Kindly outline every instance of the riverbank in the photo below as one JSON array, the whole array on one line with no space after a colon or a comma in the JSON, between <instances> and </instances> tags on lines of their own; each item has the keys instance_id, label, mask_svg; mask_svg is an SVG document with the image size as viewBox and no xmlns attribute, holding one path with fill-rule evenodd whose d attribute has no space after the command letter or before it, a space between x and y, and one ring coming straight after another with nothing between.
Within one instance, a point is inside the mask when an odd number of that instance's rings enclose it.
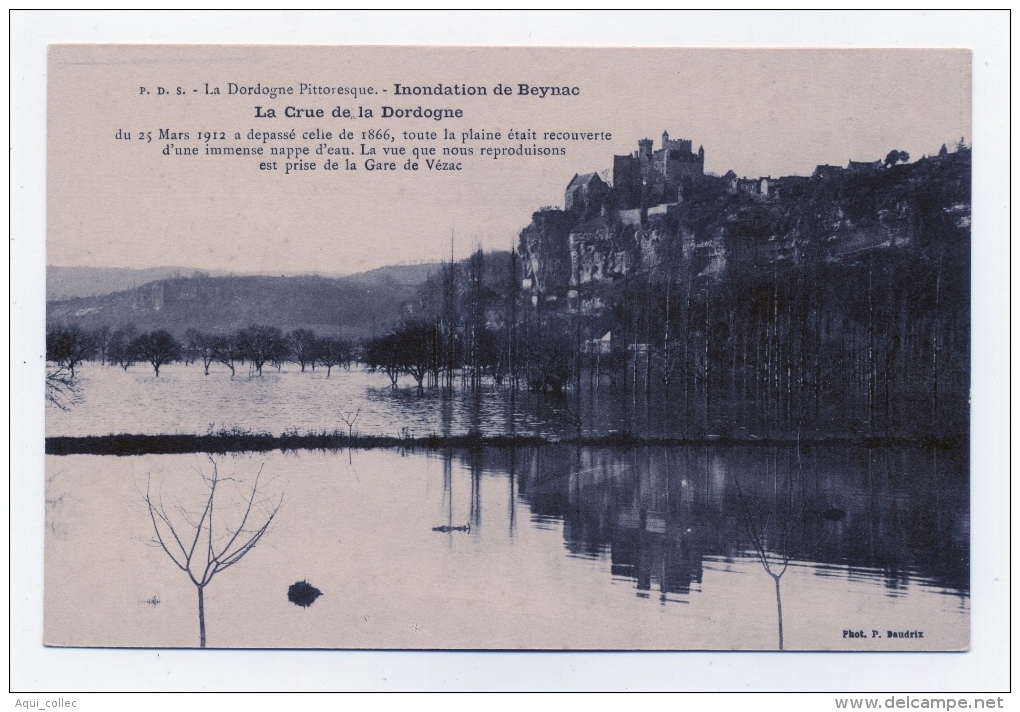
<instances>
[{"instance_id":1,"label":"riverbank","mask_svg":"<svg viewBox=\"0 0 1020 712\"><path fill-rule=\"evenodd\" d=\"M796 445L878 447L919 447L955 450L965 447L965 442L956 438L910 440L893 438L863 437L738 438L728 437L676 438L644 437L626 432L558 439L529 435L484 435L477 433L449 436L400 437L350 434L338 431L327 433L284 433L279 435L244 431L225 431L211 434L117 434L76 437L62 436L45 438L45 453L51 455L125 455L288 451L293 450L325 450L399 448L419 450L435 450L446 448L516 447L561 444L574 444L586 447L625 448L647 446L792 446Z\"/></svg>"}]
</instances>

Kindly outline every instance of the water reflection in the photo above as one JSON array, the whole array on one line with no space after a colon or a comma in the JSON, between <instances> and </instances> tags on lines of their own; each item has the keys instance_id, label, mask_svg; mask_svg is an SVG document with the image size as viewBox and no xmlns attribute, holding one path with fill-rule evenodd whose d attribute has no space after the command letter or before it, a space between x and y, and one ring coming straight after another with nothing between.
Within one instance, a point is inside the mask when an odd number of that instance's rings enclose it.
<instances>
[{"instance_id":1,"label":"water reflection","mask_svg":"<svg viewBox=\"0 0 1020 712\"><path fill-rule=\"evenodd\" d=\"M266 475L287 483L287 500L268 538L209 591L210 644L239 647L413 648L758 649L776 647L776 602L774 584L757 560L747 526L752 516L769 557L790 559L781 587L787 649L861 649L842 640L846 627L925 628L926 638L910 648L957 649L967 645L969 610L966 458L958 453L902 448L669 447L605 448L547 445L523 448L423 451L385 449L230 455L230 471L254 472L265 463ZM148 473L173 485L191 481L203 458L194 455L48 456L46 616L49 643L84 645L195 646L195 589L153 544L152 520L143 500ZM323 592L313 606L298 609L284 593L301 580ZM871 649L907 649L879 638L865 643ZM92 545L95 541L120 543L111 549Z\"/></svg>"},{"instance_id":2,"label":"water reflection","mask_svg":"<svg viewBox=\"0 0 1020 712\"><path fill-rule=\"evenodd\" d=\"M813 563L816 575L881 579L888 595L899 595L912 580L966 594L969 589L968 503L965 458L958 453L889 448L865 450L818 447L645 447L625 449L540 446L531 448L492 449L444 454L444 473L453 457L470 472L470 512L472 531L481 532L482 471L505 473L510 480L510 532L512 536L518 503L526 503L532 522L562 521L565 550L572 557L610 559L612 576L632 581L639 596L657 595L663 602L682 599L700 586L706 565L756 555L755 538L759 539L763 554L773 560Z\"/></svg>"}]
</instances>

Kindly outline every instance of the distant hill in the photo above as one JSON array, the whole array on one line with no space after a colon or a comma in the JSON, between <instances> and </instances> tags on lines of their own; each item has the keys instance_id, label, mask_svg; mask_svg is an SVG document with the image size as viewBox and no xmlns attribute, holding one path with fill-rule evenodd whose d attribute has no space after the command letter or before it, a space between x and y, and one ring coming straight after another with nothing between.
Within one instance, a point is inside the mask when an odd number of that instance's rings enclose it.
<instances>
[{"instance_id":1,"label":"distant hill","mask_svg":"<svg viewBox=\"0 0 1020 712\"><path fill-rule=\"evenodd\" d=\"M154 281L199 276L221 277L234 276L250 276L231 272L171 266L140 269L67 266L47 266L46 301L95 296L133 289ZM438 268L435 263L385 266L371 271L348 276L371 280L389 278L403 284L421 284ZM282 273L274 276L308 276L300 273ZM340 278L341 274L319 273L320 276Z\"/></svg>"},{"instance_id":2,"label":"distant hill","mask_svg":"<svg viewBox=\"0 0 1020 712\"><path fill-rule=\"evenodd\" d=\"M188 327L219 334L255 324L266 324L284 329L309 328L324 334L339 333L351 337L361 337L380 331L399 319L405 306L428 277L438 269L439 265L411 265L388 267L340 278L316 276L212 276L204 274L155 280L133 288L107 294L47 301L47 324L76 324L88 330L104 326L117 328L131 324L143 331L164 328L180 336Z\"/></svg>"},{"instance_id":3,"label":"distant hill","mask_svg":"<svg viewBox=\"0 0 1020 712\"><path fill-rule=\"evenodd\" d=\"M160 267L141 269L47 266L46 289L46 301L93 296L131 289L156 280L193 276L199 273L198 269L178 267Z\"/></svg>"},{"instance_id":4,"label":"distant hill","mask_svg":"<svg viewBox=\"0 0 1020 712\"><path fill-rule=\"evenodd\" d=\"M378 268L373 270L344 277L344 279L359 283L363 282L367 283L391 280L398 284L416 287L426 282L429 278L440 270L441 265L437 263L427 263L423 264L403 265L394 265Z\"/></svg>"}]
</instances>

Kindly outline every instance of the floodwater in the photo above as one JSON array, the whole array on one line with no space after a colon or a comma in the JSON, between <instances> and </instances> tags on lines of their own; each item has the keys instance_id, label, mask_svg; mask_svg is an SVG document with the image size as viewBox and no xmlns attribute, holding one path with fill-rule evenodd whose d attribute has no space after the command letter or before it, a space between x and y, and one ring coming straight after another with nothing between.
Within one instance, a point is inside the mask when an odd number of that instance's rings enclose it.
<instances>
[{"instance_id":1,"label":"floodwater","mask_svg":"<svg viewBox=\"0 0 1020 712\"><path fill-rule=\"evenodd\" d=\"M348 431L346 419L356 418L354 431L369 435L405 436L462 435L472 431L490 435L516 433L556 438L576 434L576 419L565 398L534 396L524 392L513 394L490 381L474 393L457 385L451 393L438 389L417 390L412 380L402 376L397 389L390 388L388 376L355 366L350 371L335 367L329 377L323 368L302 372L290 363L280 371L266 367L262 376L249 377L247 367L239 367L233 379L225 367L213 364L207 377L200 365L175 364L163 367L158 378L145 364L124 368L89 363L80 369L79 401L67 413L49 404L47 411L47 435L79 436L118 433L147 434L201 434L237 429L279 435L286 431L309 433ZM602 403L586 403L587 432L606 432L626 428L636 416L605 408Z\"/></svg>"},{"instance_id":2,"label":"floodwater","mask_svg":"<svg viewBox=\"0 0 1020 712\"><path fill-rule=\"evenodd\" d=\"M194 647L200 642L196 588L156 541L146 495L174 520L184 542L208 499L203 480L215 466L222 483L216 505L217 546L228 540L242 518L245 488L260 471L259 496L245 528L255 526L279 503L279 509L264 537L234 565L218 573L204 591L209 647L480 649L777 649L780 640L776 586L765 565L779 575L785 650L885 650L964 649L969 645L969 512L966 458L937 451L907 448L677 447L595 448L549 445L524 448L434 452L383 450L225 455L47 456L45 638L48 645ZM262 404L243 420L239 411L173 409L152 425L153 411L90 425L97 431L193 431L204 416L255 429L322 427L331 399L321 395L307 409L298 401L283 417ZM287 589L303 580L323 593L307 608L289 602ZM357 426L370 431L385 425L369 397ZM136 394L124 392L122 408L135 408ZM61 416L60 429L70 429L76 420ZM889 632L915 632L910 638L890 637ZM398 424L425 427L409 416Z\"/></svg>"},{"instance_id":3,"label":"floodwater","mask_svg":"<svg viewBox=\"0 0 1020 712\"><path fill-rule=\"evenodd\" d=\"M453 391L437 388L417 390L412 379L402 375L397 390L390 387L387 375L356 366L350 370L334 368L329 378L323 368L302 372L292 363L279 370L267 366L262 376L250 376L247 367L238 367L234 378L224 366L214 363L206 377L200 364L163 366L158 378L146 364L136 364L129 369L86 362L79 370L79 398L69 412L47 405L47 436L74 436L117 434L204 434L237 429L268 434L348 432L347 420L355 419L354 430L360 434L416 437L462 435L466 433L536 435L551 439L574 438L580 428L585 437L627 432L646 438L695 438L705 435L704 393L683 395L675 385L668 392L660 388L647 397L643 389L602 383L596 388L586 377L579 405L571 395L543 395L496 385L489 378L474 392L457 380ZM717 400L709 433L734 435L742 439L771 435L769 424L752 420L750 410ZM838 408L804 431L806 435L845 435L849 432L867 432L852 415Z\"/></svg>"}]
</instances>

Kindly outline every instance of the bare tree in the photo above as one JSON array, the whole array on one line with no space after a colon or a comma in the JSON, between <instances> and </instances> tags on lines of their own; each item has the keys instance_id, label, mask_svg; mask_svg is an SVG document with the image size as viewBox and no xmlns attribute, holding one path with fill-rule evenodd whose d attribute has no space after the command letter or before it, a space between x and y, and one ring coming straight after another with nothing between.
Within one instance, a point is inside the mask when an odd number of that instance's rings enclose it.
<instances>
[{"instance_id":1,"label":"bare tree","mask_svg":"<svg viewBox=\"0 0 1020 712\"><path fill-rule=\"evenodd\" d=\"M78 379L66 369L59 367L55 369L51 368L47 370L45 381L45 396L47 401L66 412L70 410L71 406L77 401L80 395L80 387Z\"/></svg>"},{"instance_id":2,"label":"bare tree","mask_svg":"<svg viewBox=\"0 0 1020 712\"><path fill-rule=\"evenodd\" d=\"M204 367L204 375L209 376L209 367L212 362L216 360L216 341L215 337L201 332L196 329L189 329L185 331L185 348L183 352L186 356L192 360L201 360Z\"/></svg>"},{"instance_id":3,"label":"bare tree","mask_svg":"<svg viewBox=\"0 0 1020 712\"><path fill-rule=\"evenodd\" d=\"M316 337L314 331L306 329L297 329L288 333L286 338L290 353L293 358L300 366L300 370L304 372L307 365L311 364L314 370L316 355L315 351Z\"/></svg>"},{"instance_id":4,"label":"bare tree","mask_svg":"<svg viewBox=\"0 0 1020 712\"><path fill-rule=\"evenodd\" d=\"M323 366L327 368L327 378L330 377L332 367L344 364L349 366L351 355L351 349L349 344L339 338L331 337L324 337L315 341L315 360Z\"/></svg>"},{"instance_id":5,"label":"bare tree","mask_svg":"<svg viewBox=\"0 0 1020 712\"><path fill-rule=\"evenodd\" d=\"M163 365L171 363L181 359L182 349L178 341L168 331L160 329L153 332L140 335L131 343L131 349L138 358L148 362L153 366L157 378L159 375L160 369Z\"/></svg>"},{"instance_id":6,"label":"bare tree","mask_svg":"<svg viewBox=\"0 0 1020 712\"><path fill-rule=\"evenodd\" d=\"M230 368L232 378L235 374L236 363L243 360L244 352L236 334L231 335L213 337L212 342L213 356L215 360Z\"/></svg>"},{"instance_id":7,"label":"bare tree","mask_svg":"<svg viewBox=\"0 0 1020 712\"><path fill-rule=\"evenodd\" d=\"M282 332L279 328L263 325L257 325L237 332L237 342L245 356L249 360L253 373L261 376L264 363L281 363L287 356L288 348Z\"/></svg>"},{"instance_id":8,"label":"bare tree","mask_svg":"<svg viewBox=\"0 0 1020 712\"><path fill-rule=\"evenodd\" d=\"M276 500L266 495L261 479L264 465L259 470L250 484L241 478L220 476L218 464L210 455L211 475L197 468L206 490L200 510L179 505L168 506L163 502L162 489L153 494L150 477L146 490L145 498L158 544L177 567L187 574L197 590L200 639L200 647L206 648L206 633L204 591L217 574L234 565L253 549L269 529L282 504L283 494Z\"/></svg>"},{"instance_id":9,"label":"bare tree","mask_svg":"<svg viewBox=\"0 0 1020 712\"><path fill-rule=\"evenodd\" d=\"M348 440L349 462L352 462L353 430L362 408L359 406L356 411L350 411L345 414L342 410L338 412L339 418L345 422L348 426L349 432Z\"/></svg>"},{"instance_id":10,"label":"bare tree","mask_svg":"<svg viewBox=\"0 0 1020 712\"><path fill-rule=\"evenodd\" d=\"M803 518L803 510L796 512L793 506L792 481L788 475L781 484L776 473L774 480L774 501L771 506L752 508L745 496L738 479L734 479L747 533L759 562L774 582L777 608L778 638L778 650L784 650L783 615L781 593L781 579L787 570L791 559L792 535L797 522ZM757 505L763 504L759 497Z\"/></svg>"},{"instance_id":11,"label":"bare tree","mask_svg":"<svg viewBox=\"0 0 1020 712\"><path fill-rule=\"evenodd\" d=\"M111 330L108 325L103 325L91 332L91 338L95 351L94 355L99 357L101 364L106 365L110 340Z\"/></svg>"},{"instance_id":12,"label":"bare tree","mask_svg":"<svg viewBox=\"0 0 1020 712\"><path fill-rule=\"evenodd\" d=\"M46 336L46 359L56 363L60 369L67 369L71 378L75 378L75 370L82 362L90 358L95 350L94 343L90 335L76 325L67 327L57 327L48 330Z\"/></svg>"},{"instance_id":13,"label":"bare tree","mask_svg":"<svg viewBox=\"0 0 1020 712\"><path fill-rule=\"evenodd\" d=\"M110 334L107 350L107 360L109 364L118 364L126 371L135 362L135 354L131 346L138 334L137 329L130 325L122 329L119 329Z\"/></svg>"}]
</instances>

